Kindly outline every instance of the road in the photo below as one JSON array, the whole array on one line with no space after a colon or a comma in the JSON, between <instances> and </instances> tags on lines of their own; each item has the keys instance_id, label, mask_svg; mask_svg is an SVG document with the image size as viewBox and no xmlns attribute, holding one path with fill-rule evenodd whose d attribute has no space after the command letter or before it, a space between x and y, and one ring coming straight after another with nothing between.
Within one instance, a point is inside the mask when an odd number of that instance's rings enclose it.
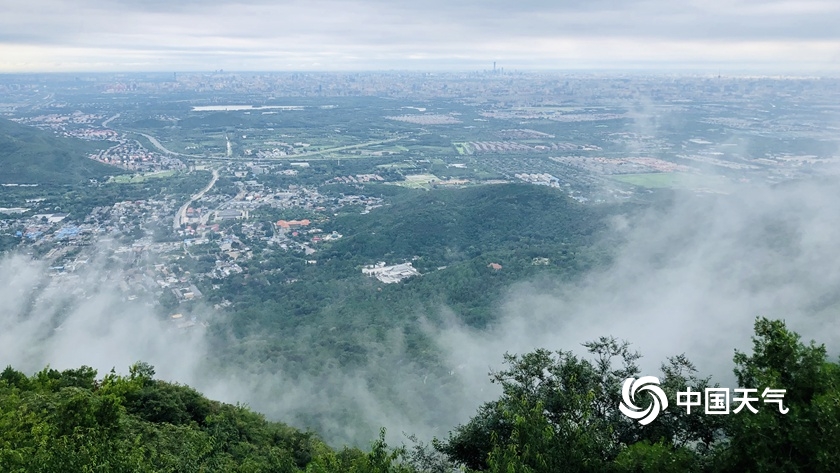
<instances>
[{"instance_id":1,"label":"road","mask_svg":"<svg viewBox=\"0 0 840 473\"><path fill-rule=\"evenodd\" d=\"M248 161L280 161L297 159L326 154L327 153L360 148L399 141L406 138L411 135L405 135L387 139L371 141L352 145L348 145L297 154L289 155L282 158L272 158L250 159ZM145 133L139 132L134 132L143 136L149 140L153 146L164 153L171 155L208 160L219 160L226 161L236 159L232 157L232 144L226 134L226 142L227 148L225 157L215 156L216 157L197 155L193 155L175 152L170 150L165 147L154 137Z\"/></svg>"},{"instance_id":2,"label":"road","mask_svg":"<svg viewBox=\"0 0 840 473\"><path fill-rule=\"evenodd\" d=\"M318 151L308 152L287 156L286 159L291 159L322 154L331 152L340 151L351 149L362 148L364 147L393 142L406 138L408 136L400 136L393 138L367 142L353 145L349 145L326 149Z\"/></svg>"},{"instance_id":3,"label":"road","mask_svg":"<svg viewBox=\"0 0 840 473\"><path fill-rule=\"evenodd\" d=\"M398 141L407 138L409 135L381 140L371 141L352 145L348 145L297 154L293 154L277 158L248 158L248 162L271 162L295 160L324 154L334 152L352 149L364 148L370 146ZM205 156L201 159L210 160L226 161L240 159L240 158L213 156ZM348 160L356 156L347 156Z\"/></svg>"},{"instance_id":4,"label":"road","mask_svg":"<svg viewBox=\"0 0 840 473\"><path fill-rule=\"evenodd\" d=\"M108 128L108 126L112 120L113 121L115 119L120 117L120 114L118 113L114 115L102 122L102 126L106 128Z\"/></svg>"},{"instance_id":5,"label":"road","mask_svg":"<svg viewBox=\"0 0 840 473\"><path fill-rule=\"evenodd\" d=\"M167 154L173 155L182 156L193 158L200 158L204 156L198 155L193 155L175 152L170 150L166 148L154 137L150 135L144 133L138 132L134 132L143 136L149 140L157 149Z\"/></svg>"},{"instance_id":6,"label":"road","mask_svg":"<svg viewBox=\"0 0 840 473\"><path fill-rule=\"evenodd\" d=\"M218 169L213 169L212 174L212 178L208 185L199 192L193 195L190 200L185 203L178 211L175 216L173 222L173 230L177 232L186 218L186 214L187 210L192 203L201 198L215 185L219 177L219 173Z\"/></svg>"}]
</instances>

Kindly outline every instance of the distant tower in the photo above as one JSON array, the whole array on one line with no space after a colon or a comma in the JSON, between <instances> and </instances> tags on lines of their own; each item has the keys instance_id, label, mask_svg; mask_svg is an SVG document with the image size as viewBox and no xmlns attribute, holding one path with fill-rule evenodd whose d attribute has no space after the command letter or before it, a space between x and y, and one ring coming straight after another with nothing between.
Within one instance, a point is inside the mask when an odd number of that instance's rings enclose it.
<instances>
[{"instance_id":1,"label":"distant tower","mask_svg":"<svg viewBox=\"0 0 840 473\"><path fill-rule=\"evenodd\" d=\"M496 70L496 63L494 60L493 65L493 71L495 74Z\"/></svg>"}]
</instances>

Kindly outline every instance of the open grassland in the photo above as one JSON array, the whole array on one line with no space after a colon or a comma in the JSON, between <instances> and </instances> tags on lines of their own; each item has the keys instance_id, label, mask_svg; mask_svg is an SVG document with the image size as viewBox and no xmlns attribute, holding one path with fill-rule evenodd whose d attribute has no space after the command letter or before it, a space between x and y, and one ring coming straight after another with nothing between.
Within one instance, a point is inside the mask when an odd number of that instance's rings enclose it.
<instances>
[{"instance_id":1,"label":"open grassland","mask_svg":"<svg viewBox=\"0 0 840 473\"><path fill-rule=\"evenodd\" d=\"M677 187L680 181L685 180L679 173L643 173L641 174L628 174L612 176L613 179L622 182L641 187L652 188L664 188Z\"/></svg>"},{"instance_id":2,"label":"open grassland","mask_svg":"<svg viewBox=\"0 0 840 473\"><path fill-rule=\"evenodd\" d=\"M649 173L631 174L615 175L610 177L614 180L630 184L640 187L651 188L673 188L694 189L707 188L711 190L719 190L726 185L727 180L723 177L685 173L674 172L672 173Z\"/></svg>"},{"instance_id":3,"label":"open grassland","mask_svg":"<svg viewBox=\"0 0 840 473\"><path fill-rule=\"evenodd\" d=\"M429 188L430 184L439 181L438 177L432 174L416 174L414 175L409 175L405 176L405 180L401 182L397 183L397 185L414 189Z\"/></svg>"},{"instance_id":4,"label":"open grassland","mask_svg":"<svg viewBox=\"0 0 840 473\"><path fill-rule=\"evenodd\" d=\"M463 142L453 142L453 145L456 151L459 155L468 155L472 154L472 150L467 143Z\"/></svg>"},{"instance_id":5,"label":"open grassland","mask_svg":"<svg viewBox=\"0 0 840 473\"><path fill-rule=\"evenodd\" d=\"M178 171L169 170L167 171L163 171L151 173L135 174L126 174L115 176L110 179L110 182L121 184L137 183L141 183L149 179L162 178L166 178L174 176Z\"/></svg>"},{"instance_id":6,"label":"open grassland","mask_svg":"<svg viewBox=\"0 0 840 473\"><path fill-rule=\"evenodd\" d=\"M411 163L403 162L393 162L395 163L381 164L376 166L377 168L384 169L411 169L416 167L416 165Z\"/></svg>"}]
</instances>

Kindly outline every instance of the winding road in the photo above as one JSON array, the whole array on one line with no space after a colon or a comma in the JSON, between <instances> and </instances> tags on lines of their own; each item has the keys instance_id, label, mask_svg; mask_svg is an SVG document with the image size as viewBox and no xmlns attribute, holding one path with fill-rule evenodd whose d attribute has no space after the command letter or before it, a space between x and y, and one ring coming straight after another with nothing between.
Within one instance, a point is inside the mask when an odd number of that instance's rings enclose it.
<instances>
[{"instance_id":1,"label":"winding road","mask_svg":"<svg viewBox=\"0 0 840 473\"><path fill-rule=\"evenodd\" d=\"M153 146L164 153L172 155L189 157L194 158L201 158L204 156L198 155L193 155L175 152L170 150L166 148L154 137L148 134L140 132L134 132L143 136L149 140Z\"/></svg>"},{"instance_id":2,"label":"winding road","mask_svg":"<svg viewBox=\"0 0 840 473\"><path fill-rule=\"evenodd\" d=\"M215 185L219 177L219 173L218 169L213 169L212 174L212 178L208 185L199 192L193 195L190 200L180 207L173 220L173 230L177 232L186 219L186 214L187 210L192 203L201 198Z\"/></svg>"}]
</instances>

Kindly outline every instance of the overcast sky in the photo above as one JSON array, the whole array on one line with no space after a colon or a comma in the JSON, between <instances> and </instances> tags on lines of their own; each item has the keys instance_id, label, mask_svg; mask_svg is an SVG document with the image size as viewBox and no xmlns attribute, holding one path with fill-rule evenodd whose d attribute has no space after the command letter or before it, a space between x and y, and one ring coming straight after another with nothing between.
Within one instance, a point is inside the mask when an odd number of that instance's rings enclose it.
<instances>
[{"instance_id":1,"label":"overcast sky","mask_svg":"<svg viewBox=\"0 0 840 473\"><path fill-rule=\"evenodd\" d=\"M490 68L493 61L509 69L639 68L711 70L755 70L808 73L836 72L840 67L840 0L376 0L242 0L237 2L214 0L2 0L0 19L0 72L34 71L227 70L359 70L410 69L470 70Z\"/></svg>"}]
</instances>

